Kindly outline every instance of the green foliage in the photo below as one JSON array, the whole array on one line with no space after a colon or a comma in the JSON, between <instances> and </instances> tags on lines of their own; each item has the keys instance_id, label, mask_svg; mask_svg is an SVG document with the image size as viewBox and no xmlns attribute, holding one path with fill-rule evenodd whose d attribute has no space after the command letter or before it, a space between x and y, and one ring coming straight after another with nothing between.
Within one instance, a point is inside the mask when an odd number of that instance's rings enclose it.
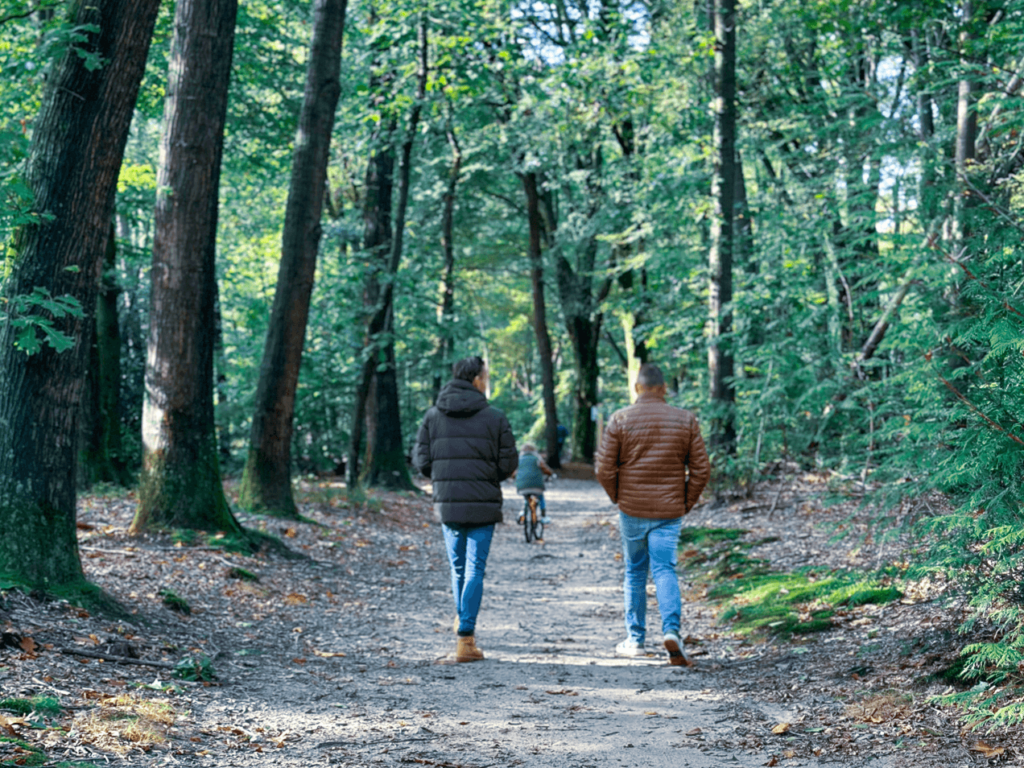
<instances>
[{"instance_id":1,"label":"green foliage","mask_svg":"<svg viewBox=\"0 0 1024 768\"><path fill-rule=\"evenodd\" d=\"M251 582L256 582L260 581L260 577L256 574L243 568L236 566L229 568L226 573L226 577Z\"/></svg>"},{"instance_id":2,"label":"green foliage","mask_svg":"<svg viewBox=\"0 0 1024 768\"><path fill-rule=\"evenodd\" d=\"M0 700L0 710L5 710L23 717L27 716L34 712L47 716L54 717L61 713L61 707L58 699L50 696L35 696L29 699L9 698Z\"/></svg>"},{"instance_id":3,"label":"green foliage","mask_svg":"<svg viewBox=\"0 0 1024 768\"><path fill-rule=\"evenodd\" d=\"M190 656L183 657L175 666L174 671L175 676L186 681L201 682L208 682L216 679L216 675L212 665L212 661L205 655L199 655L194 657Z\"/></svg>"},{"instance_id":4,"label":"green foliage","mask_svg":"<svg viewBox=\"0 0 1024 768\"><path fill-rule=\"evenodd\" d=\"M16 347L28 355L37 354L44 346L50 346L58 352L66 351L74 345L74 339L56 327L54 320L69 317L79 318L84 317L81 305L75 297L67 296L53 297L47 289L40 287L35 287L31 294L0 299L3 303L0 313L0 322L8 322L16 331L14 343Z\"/></svg>"},{"instance_id":5,"label":"green foliage","mask_svg":"<svg viewBox=\"0 0 1024 768\"><path fill-rule=\"evenodd\" d=\"M186 615L190 615L192 611L190 606L187 601L179 596L172 590L168 588L160 589L158 593L163 604L172 610Z\"/></svg>"}]
</instances>

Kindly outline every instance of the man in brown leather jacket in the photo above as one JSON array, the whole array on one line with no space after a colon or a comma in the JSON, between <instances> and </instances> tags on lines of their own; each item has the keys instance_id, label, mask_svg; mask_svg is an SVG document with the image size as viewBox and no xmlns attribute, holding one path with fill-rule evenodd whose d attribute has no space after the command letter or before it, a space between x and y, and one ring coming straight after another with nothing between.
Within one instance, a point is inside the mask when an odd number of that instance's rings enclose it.
<instances>
[{"instance_id":1,"label":"man in brown leather jacket","mask_svg":"<svg viewBox=\"0 0 1024 768\"><path fill-rule=\"evenodd\" d=\"M711 468L695 414L666 404L666 387L662 371L654 364L641 366L636 385L638 400L633 405L614 412L604 432L596 460L596 475L613 503L618 503L625 570L624 578L626 639L617 645L615 653L625 656L643 656L646 630L646 581L649 567L653 576L662 623L663 643L672 665L690 665L682 652L680 633L681 597L675 566L682 517L695 506L709 478Z\"/></svg>"}]
</instances>

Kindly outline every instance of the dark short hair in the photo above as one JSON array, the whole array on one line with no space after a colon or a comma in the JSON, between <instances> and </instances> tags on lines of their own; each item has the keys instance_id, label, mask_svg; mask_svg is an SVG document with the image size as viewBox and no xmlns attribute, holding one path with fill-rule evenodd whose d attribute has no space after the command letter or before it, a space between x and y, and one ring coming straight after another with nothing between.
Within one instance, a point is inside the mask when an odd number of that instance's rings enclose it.
<instances>
[{"instance_id":1,"label":"dark short hair","mask_svg":"<svg viewBox=\"0 0 1024 768\"><path fill-rule=\"evenodd\" d=\"M646 363L640 366L637 377L637 383L645 388L652 389L661 386L665 384L664 376L660 368L656 365L652 363Z\"/></svg>"},{"instance_id":2,"label":"dark short hair","mask_svg":"<svg viewBox=\"0 0 1024 768\"><path fill-rule=\"evenodd\" d=\"M486 365L483 359L478 356L471 356L460 360L454 363L452 367L452 372L453 378L471 382L485 370Z\"/></svg>"}]
</instances>

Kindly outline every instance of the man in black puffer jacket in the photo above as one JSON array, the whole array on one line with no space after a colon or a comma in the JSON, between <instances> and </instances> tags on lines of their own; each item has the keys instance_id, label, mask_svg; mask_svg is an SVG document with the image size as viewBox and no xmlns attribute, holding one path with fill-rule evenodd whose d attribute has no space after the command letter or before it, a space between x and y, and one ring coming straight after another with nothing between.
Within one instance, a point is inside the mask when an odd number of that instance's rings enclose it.
<instances>
[{"instance_id":1,"label":"man in black puffer jacket","mask_svg":"<svg viewBox=\"0 0 1024 768\"><path fill-rule=\"evenodd\" d=\"M434 508L439 510L451 569L452 587L457 615L457 633L456 662L470 662L483 659L483 653L476 647L474 637L477 616L481 602L486 563L495 524L502 521L502 494L500 483L514 473L518 465L518 455L509 422L502 411L490 406L486 398L488 371L482 358L475 356L460 360L453 365L453 379L442 388L435 406L429 409L419 429L413 454L413 463L421 473L432 479Z\"/></svg>"}]
</instances>

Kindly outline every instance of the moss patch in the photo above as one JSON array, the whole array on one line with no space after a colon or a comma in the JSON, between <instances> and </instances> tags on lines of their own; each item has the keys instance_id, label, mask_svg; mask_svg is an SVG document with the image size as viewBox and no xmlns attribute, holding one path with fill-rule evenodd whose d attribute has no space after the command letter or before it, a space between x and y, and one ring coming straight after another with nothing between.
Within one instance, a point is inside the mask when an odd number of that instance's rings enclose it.
<instances>
[{"instance_id":1,"label":"moss patch","mask_svg":"<svg viewBox=\"0 0 1024 768\"><path fill-rule=\"evenodd\" d=\"M61 711L59 700L53 697L43 696L36 696L28 699L18 698L9 698L0 700L0 710L11 712L23 717L35 712L52 717L58 716Z\"/></svg>"},{"instance_id":2,"label":"moss patch","mask_svg":"<svg viewBox=\"0 0 1024 768\"><path fill-rule=\"evenodd\" d=\"M724 604L719 619L741 634L769 634L787 636L823 631L833 627L832 619L840 609L870 604L883 604L900 599L903 593L891 583L891 573L871 573L810 567L791 572L773 571L766 560L751 556L751 550L774 539L743 541L741 537L747 532L740 529L683 529L680 560L690 579L704 585L707 599Z\"/></svg>"}]
</instances>

